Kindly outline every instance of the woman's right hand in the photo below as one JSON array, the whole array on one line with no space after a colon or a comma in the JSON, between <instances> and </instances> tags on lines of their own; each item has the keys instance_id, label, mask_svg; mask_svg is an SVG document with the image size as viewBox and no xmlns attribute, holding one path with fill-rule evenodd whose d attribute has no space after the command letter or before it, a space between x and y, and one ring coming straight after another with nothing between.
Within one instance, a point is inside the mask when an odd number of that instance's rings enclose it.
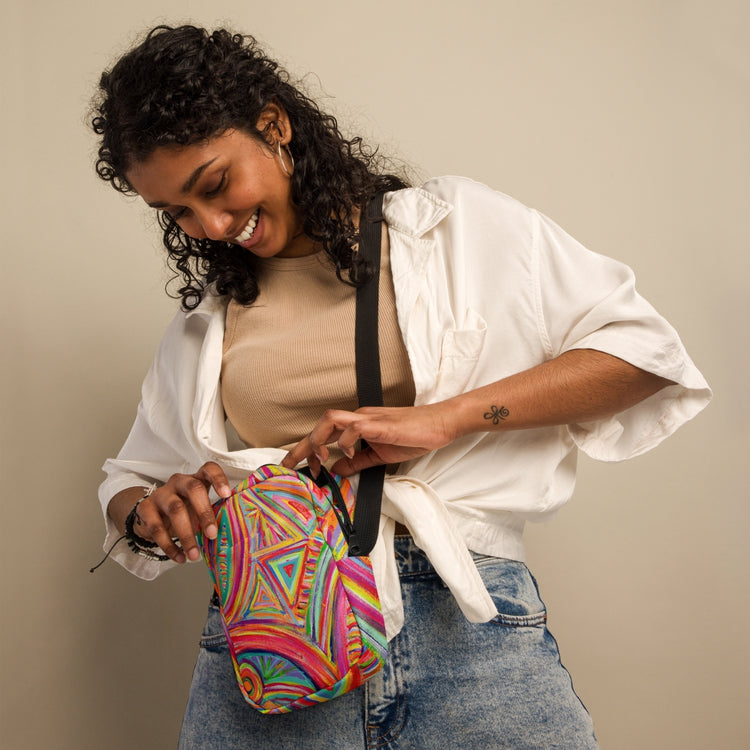
<instances>
[{"instance_id":1,"label":"woman's right hand","mask_svg":"<svg viewBox=\"0 0 750 750\"><path fill-rule=\"evenodd\" d=\"M231 486L220 466L213 462L207 462L193 474L173 474L164 485L159 487L139 503L134 524L135 533L145 539L156 543L170 559L178 563L197 560L201 557L195 533L200 529L207 538L214 539L217 534L216 520L208 494L210 487L223 499L231 494ZM144 494L143 487L133 487L116 494L109 503L108 513L123 534L127 516ZM182 550L172 539L178 538Z\"/></svg>"}]
</instances>

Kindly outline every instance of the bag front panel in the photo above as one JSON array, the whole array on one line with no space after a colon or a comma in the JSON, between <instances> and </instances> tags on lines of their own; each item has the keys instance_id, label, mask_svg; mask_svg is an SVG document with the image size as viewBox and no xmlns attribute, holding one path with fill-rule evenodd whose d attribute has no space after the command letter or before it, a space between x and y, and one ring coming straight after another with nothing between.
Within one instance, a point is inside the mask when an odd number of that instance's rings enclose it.
<instances>
[{"instance_id":1,"label":"bag front panel","mask_svg":"<svg viewBox=\"0 0 750 750\"><path fill-rule=\"evenodd\" d=\"M202 539L203 550L218 593L238 682L247 701L264 713L284 712L333 698L356 687L382 667L382 657L387 647L372 571L368 558L351 558L327 493L308 479L278 466L263 466L239 486L231 498L214 505L219 529L216 541ZM353 495L348 482L343 481L347 505L353 507Z\"/></svg>"}]
</instances>

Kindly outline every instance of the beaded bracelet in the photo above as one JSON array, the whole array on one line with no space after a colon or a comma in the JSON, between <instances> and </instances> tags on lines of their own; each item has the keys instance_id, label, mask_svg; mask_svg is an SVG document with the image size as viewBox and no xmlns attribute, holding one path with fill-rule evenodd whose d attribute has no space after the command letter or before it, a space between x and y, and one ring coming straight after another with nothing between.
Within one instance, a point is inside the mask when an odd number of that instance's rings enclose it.
<instances>
[{"instance_id":1,"label":"beaded bracelet","mask_svg":"<svg viewBox=\"0 0 750 750\"><path fill-rule=\"evenodd\" d=\"M143 496L138 501L128 515L125 522L126 533L122 535L114 542L106 553L104 557L98 564L91 568L89 572L92 573L100 567L109 557L114 549L121 541L126 540L129 548L135 553L148 559L163 561L169 559L167 555L152 552L153 548L159 546L155 543L145 539L136 534L133 528L137 514L137 509L141 502L151 495L158 485L152 484Z\"/></svg>"},{"instance_id":2,"label":"beaded bracelet","mask_svg":"<svg viewBox=\"0 0 750 750\"><path fill-rule=\"evenodd\" d=\"M151 560L165 561L169 559L168 555L158 553L153 551L154 548L159 547L157 543L143 538L135 532L134 525L136 521L139 505L155 491L157 485L153 484L149 488L147 492L138 500L126 518L125 523L125 536L128 546L134 553Z\"/></svg>"}]
</instances>

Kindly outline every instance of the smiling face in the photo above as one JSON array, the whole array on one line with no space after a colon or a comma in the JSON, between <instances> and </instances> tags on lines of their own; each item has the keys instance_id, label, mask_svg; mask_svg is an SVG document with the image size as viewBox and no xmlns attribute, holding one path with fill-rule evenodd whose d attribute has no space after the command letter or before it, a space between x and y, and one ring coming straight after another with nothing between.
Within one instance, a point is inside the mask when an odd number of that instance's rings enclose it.
<instances>
[{"instance_id":1,"label":"smiling face","mask_svg":"<svg viewBox=\"0 0 750 750\"><path fill-rule=\"evenodd\" d=\"M126 174L129 183L150 206L167 211L186 234L196 239L209 239L235 243L261 257L293 257L311 254L316 250L311 239L302 233L302 217L292 202L290 178L284 170L277 151L244 131L229 130L204 142L182 147L173 146L157 148L144 160L133 165ZM274 105L269 105L263 112L258 123L258 131L277 135L283 148L291 140L291 131L285 112ZM291 170L291 159L284 165Z\"/></svg>"}]
</instances>

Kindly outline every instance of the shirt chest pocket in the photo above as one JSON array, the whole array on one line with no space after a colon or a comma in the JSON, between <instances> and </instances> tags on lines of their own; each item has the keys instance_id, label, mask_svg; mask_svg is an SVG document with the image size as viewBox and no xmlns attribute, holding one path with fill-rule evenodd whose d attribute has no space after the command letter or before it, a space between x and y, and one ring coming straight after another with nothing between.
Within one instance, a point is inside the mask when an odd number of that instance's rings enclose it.
<instances>
[{"instance_id":1,"label":"shirt chest pocket","mask_svg":"<svg viewBox=\"0 0 750 750\"><path fill-rule=\"evenodd\" d=\"M478 362L485 340L487 327L485 321L476 311L468 309L463 328L446 330L442 341L438 374L431 400L437 401L446 399L464 392Z\"/></svg>"}]
</instances>

